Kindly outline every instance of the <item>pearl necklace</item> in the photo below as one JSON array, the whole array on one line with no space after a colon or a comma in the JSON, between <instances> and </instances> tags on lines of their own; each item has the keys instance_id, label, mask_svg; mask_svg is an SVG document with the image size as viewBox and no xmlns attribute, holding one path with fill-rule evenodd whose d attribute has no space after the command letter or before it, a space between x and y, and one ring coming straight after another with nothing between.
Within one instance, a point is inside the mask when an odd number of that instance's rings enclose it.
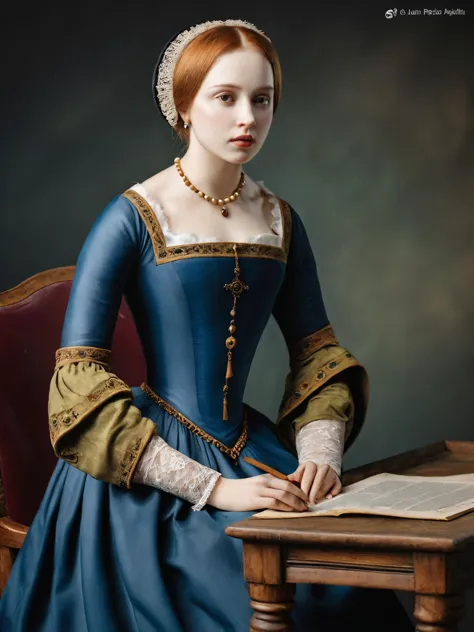
<instances>
[{"instance_id":1,"label":"pearl necklace","mask_svg":"<svg viewBox=\"0 0 474 632\"><path fill-rule=\"evenodd\" d=\"M215 205L221 206L221 212L224 217L227 217L229 213L226 205L234 201L238 197L241 190L245 183L245 174L242 172L237 189L229 196L223 199L218 199L206 194L193 185L185 175L181 167L180 158L178 157L173 160L180 176L183 180L186 186L189 186L192 191L196 193L205 200Z\"/></svg>"}]
</instances>

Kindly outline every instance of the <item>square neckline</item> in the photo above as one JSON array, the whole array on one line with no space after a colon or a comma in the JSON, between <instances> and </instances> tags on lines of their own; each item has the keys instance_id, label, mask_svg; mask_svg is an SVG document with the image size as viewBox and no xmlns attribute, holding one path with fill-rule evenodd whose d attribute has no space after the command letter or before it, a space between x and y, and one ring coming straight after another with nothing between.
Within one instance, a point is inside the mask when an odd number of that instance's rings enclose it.
<instances>
[{"instance_id":1,"label":"square neckline","mask_svg":"<svg viewBox=\"0 0 474 632\"><path fill-rule=\"evenodd\" d=\"M288 260L292 231L292 209L288 202L275 195L280 209L282 226L281 233L281 242L278 246L259 243L219 241L209 242L203 242L172 246L167 246L159 221L154 211L146 199L133 188L129 188L121 194L134 209L143 224L152 246L156 265L160 265L189 258L233 258L237 255L235 251L238 246L238 257L274 260L286 265Z\"/></svg>"},{"instance_id":2,"label":"square neckline","mask_svg":"<svg viewBox=\"0 0 474 632\"><path fill-rule=\"evenodd\" d=\"M285 250L284 245L285 236L284 232L283 213L282 205L280 199L267 188L262 181L257 181L258 186L270 196L272 205L271 213L272 215L272 223L268 227L270 232L261 233L251 236L252 241L223 240L209 236L204 236L204 241L200 236L195 233L176 233L170 229L169 222L163 207L150 193L146 187L140 182L136 182L129 190L133 191L142 197L150 207L160 228L164 242L164 246L168 249L181 248L188 248L194 246L211 246L219 244L228 245L233 244L245 246L260 246L277 249L283 252ZM180 243L167 243L166 236L169 235L178 239L182 236L194 239L191 241L183 241ZM268 243L264 241L259 241L259 237L264 237L274 238L279 243ZM279 233L272 232L275 225L279 228Z\"/></svg>"}]
</instances>

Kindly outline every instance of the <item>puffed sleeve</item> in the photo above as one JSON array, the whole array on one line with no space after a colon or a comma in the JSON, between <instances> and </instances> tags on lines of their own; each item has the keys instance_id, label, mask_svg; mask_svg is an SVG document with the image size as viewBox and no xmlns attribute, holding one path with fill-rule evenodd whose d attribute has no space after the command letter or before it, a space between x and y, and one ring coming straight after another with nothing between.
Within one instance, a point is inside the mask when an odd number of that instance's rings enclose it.
<instances>
[{"instance_id":1,"label":"puffed sleeve","mask_svg":"<svg viewBox=\"0 0 474 632\"><path fill-rule=\"evenodd\" d=\"M282 442L291 450L295 452L295 434L308 423L322 419L346 422L345 450L351 445L359 433L365 418L368 402L368 377L365 369L350 351L339 343L325 309L315 258L303 222L291 205L291 234L285 276L274 306L273 314L283 334L289 353L290 370L287 375L277 421L277 431Z\"/></svg>"},{"instance_id":2,"label":"puffed sleeve","mask_svg":"<svg viewBox=\"0 0 474 632\"><path fill-rule=\"evenodd\" d=\"M156 426L150 419L141 416L140 410L132 404L132 392L129 386L109 370L112 338L123 293L132 277L145 241L145 228L133 206L124 196L117 196L102 212L93 224L79 255L62 331L61 346L56 352L56 365L50 385L48 409L51 442L57 456L68 461L79 469L98 479L129 488L136 465L148 443L156 431Z\"/></svg>"}]
</instances>

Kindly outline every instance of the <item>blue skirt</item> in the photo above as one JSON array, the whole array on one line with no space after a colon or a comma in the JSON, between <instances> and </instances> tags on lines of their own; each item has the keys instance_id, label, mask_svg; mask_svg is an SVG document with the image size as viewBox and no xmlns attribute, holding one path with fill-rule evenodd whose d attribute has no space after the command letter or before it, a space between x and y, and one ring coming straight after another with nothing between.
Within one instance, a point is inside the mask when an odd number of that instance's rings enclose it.
<instances>
[{"instance_id":1,"label":"blue skirt","mask_svg":"<svg viewBox=\"0 0 474 632\"><path fill-rule=\"evenodd\" d=\"M130 491L95 479L63 461L58 461L42 502L16 560L0 605L0 628L2 632L188 632L248 632L252 611L242 567L242 541L225 535L227 525L250 517L251 513L222 511L209 506L198 512L192 511L188 502L154 488L135 484ZM409 632L413 627L393 592L313 585L297 585L293 613L296 632L379 632L382 620L384 632ZM254 476L262 473L241 459L245 454L286 473L296 470L297 460L278 441L271 422L255 409L248 408L249 437L236 466L217 448L198 437L136 387L133 402L145 416L155 421L160 435L169 445L229 478Z\"/></svg>"}]
</instances>

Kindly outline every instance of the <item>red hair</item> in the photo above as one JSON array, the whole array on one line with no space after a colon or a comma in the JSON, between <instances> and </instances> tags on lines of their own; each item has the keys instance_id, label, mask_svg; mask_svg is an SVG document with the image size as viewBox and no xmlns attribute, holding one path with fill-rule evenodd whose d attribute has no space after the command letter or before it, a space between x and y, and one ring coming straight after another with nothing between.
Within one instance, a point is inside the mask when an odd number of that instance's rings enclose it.
<instances>
[{"instance_id":1,"label":"red hair","mask_svg":"<svg viewBox=\"0 0 474 632\"><path fill-rule=\"evenodd\" d=\"M273 112L276 112L280 100L282 76L280 62L276 50L268 39L254 30L240 26L233 26L221 25L212 28L198 36L187 45L178 60L175 68L173 80L173 95L175 106L178 112L188 110L197 94L204 79L217 58L223 54L249 47L259 50L269 61L273 70L274 82ZM185 143L189 145L189 129L184 129L184 120L178 115L178 121L174 128L179 136Z\"/></svg>"}]
</instances>

